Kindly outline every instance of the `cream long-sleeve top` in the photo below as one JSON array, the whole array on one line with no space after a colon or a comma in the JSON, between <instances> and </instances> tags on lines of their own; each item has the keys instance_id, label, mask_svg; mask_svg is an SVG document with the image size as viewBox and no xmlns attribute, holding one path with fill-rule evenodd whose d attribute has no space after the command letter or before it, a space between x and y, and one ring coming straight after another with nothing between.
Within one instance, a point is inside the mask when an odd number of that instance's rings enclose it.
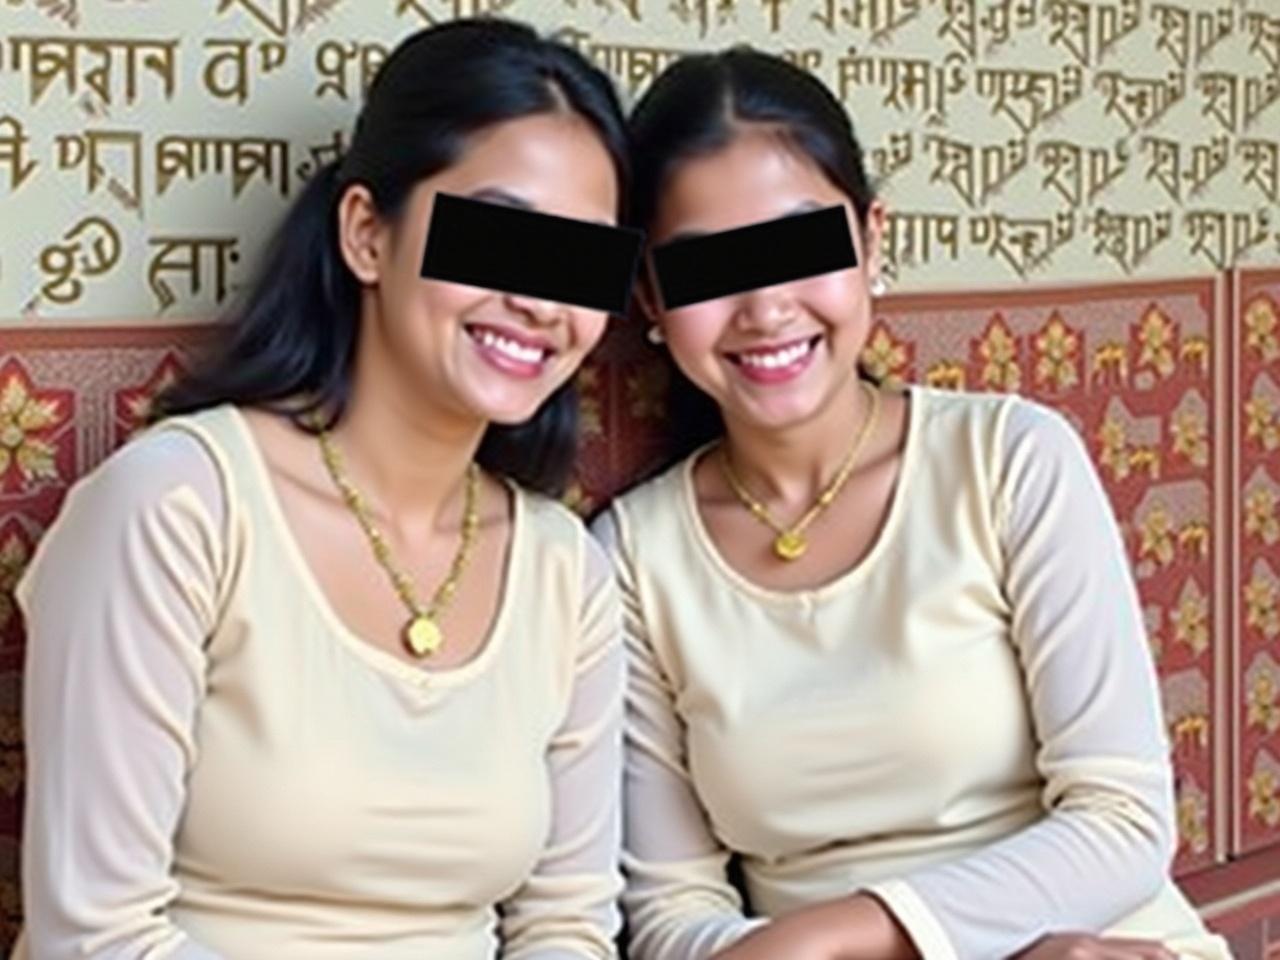
<instances>
[{"instance_id":1,"label":"cream long-sleeve top","mask_svg":"<svg viewBox=\"0 0 1280 960\"><path fill-rule=\"evenodd\" d=\"M1054 412L1015 397L964 395L912 387L900 476L884 525L870 552L852 570L819 588L785 593L752 584L724 560L700 519L691 475L698 454L617 500L594 528L612 552L622 589L629 665L624 839L625 903L636 960L698 960L735 941L770 915L864 890L882 900L927 960L1005 958L1049 931L1088 931L1158 938L1189 958L1228 957L1167 877L1174 835L1168 746L1133 580L1108 502L1075 430ZM740 856L749 910L725 877L731 852Z\"/></svg>"},{"instance_id":2,"label":"cream long-sleeve top","mask_svg":"<svg viewBox=\"0 0 1280 960\"><path fill-rule=\"evenodd\" d=\"M290 531L249 427L236 407L225 406L164 423L117 452L73 489L17 590L29 631L25 696L28 772L22 872L26 926L15 957L42 960L73 958L223 960L589 960L616 956L624 670L621 613L609 563L576 517L556 503L516 488L512 540L502 594L491 634L474 660L435 672L405 663L349 632L328 604Z\"/></svg>"}]
</instances>

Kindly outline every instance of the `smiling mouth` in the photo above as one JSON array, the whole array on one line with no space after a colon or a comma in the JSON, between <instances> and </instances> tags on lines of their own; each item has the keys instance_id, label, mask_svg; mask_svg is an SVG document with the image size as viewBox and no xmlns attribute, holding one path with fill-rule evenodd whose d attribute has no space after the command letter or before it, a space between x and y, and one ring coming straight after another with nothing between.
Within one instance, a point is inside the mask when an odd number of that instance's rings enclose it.
<instances>
[{"instance_id":1,"label":"smiling mouth","mask_svg":"<svg viewBox=\"0 0 1280 960\"><path fill-rule=\"evenodd\" d=\"M815 350L822 339L822 335L818 334L808 338L765 349L728 352L724 355L729 361L749 371L768 371L785 370L804 360Z\"/></svg>"},{"instance_id":2,"label":"smiling mouth","mask_svg":"<svg viewBox=\"0 0 1280 960\"><path fill-rule=\"evenodd\" d=\"M465 325L465 330L472 339L487 352L516 364L527 367L540 367L555 354L554 349L520 340L496 329L481 325Z\"/></svg>"}]
</instances>

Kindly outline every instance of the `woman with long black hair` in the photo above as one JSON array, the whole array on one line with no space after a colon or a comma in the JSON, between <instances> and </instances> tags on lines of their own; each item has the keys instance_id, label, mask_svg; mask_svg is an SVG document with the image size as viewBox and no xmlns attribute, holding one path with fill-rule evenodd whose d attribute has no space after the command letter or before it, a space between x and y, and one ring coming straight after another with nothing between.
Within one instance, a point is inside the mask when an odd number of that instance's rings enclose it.
<instances>
[{"instance_id":1,"label":"woman with long black hair","mask_svg":"<svg viewBox=\"0 0 1280 960\"><path fill-rule=\"evenodd\" d=\"M164 419L76 485L17 590L29 631L25 713L29 763L22 869L27 924L16 956L48 960L74 957L440 960L605 958L615 954L622 669L618 605L607 562L574 516L554 501L575 452L574 372L604 331L606 312L421 276L424 246L437 196L445 194L598 224L617 224L628 177L619 105L606 77L573 51L514 23L484 19L429 28L398 45L373 82L346 157L314 175L289 213L214 362L163 398Z\"/></svg>"},{"instance_id":2,"label":"woman with long black hair","mask_svg":"<svg viewBox=\"0 0 1280 960\"><path fill-rule=\"evenodd\" d=\"M623 591L629 660L624 863L629 879L624 899L636 960L1000 960L1012 956L1113 960L1227 957L1168 878L1174 838L1171 773L1155 678L1131 576L1109 506L1077 435L1059 414L1018 397L883 388L857 369L870 328L885 207L875 198L845 109L817 79L773 55L736 49L676 62L633 109L634 215L654 248L649 290L651 337L669 352L677 389L668 419L677 448L674 467L618 499L597 528L613 550ZM839 267L800 272L803 250L750 247L738 232L832 210L854 254ZM709 284L678 244L709 250L732 230L739 271L767 272L784 256L798 275ZM728 882L731 858L738 858L742 889ZM826 246L804 255L829 262Z\"/></svg>"}]
</instances>

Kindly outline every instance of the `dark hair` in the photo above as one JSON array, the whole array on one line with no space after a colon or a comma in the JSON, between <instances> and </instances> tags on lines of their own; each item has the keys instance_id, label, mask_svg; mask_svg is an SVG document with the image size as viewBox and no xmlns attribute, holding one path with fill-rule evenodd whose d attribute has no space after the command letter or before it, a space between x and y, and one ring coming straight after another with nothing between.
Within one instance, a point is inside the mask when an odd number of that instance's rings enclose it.
<instances>
[{"instance_id":1,"label":"dark hair","mask_svg":"<svg viewBox=\"0 0 1280 960\"><path fill-rule=\"evenodd\" d=\"M402 42L383 63L369 89L350 146L342 160L323 167L312 176L274 236L256 277L230 315L229 339L209 363L166 392L156 403L159 416L192 412L225 402L259 406L287 415L302 429L315 430L309 419L318 415L330 427L342 417L348 402L359 326L360 287L338 250L336 204L347 187L358 182L369 189L379 213L394 222L416 184L455 163L473 133L498 122L570 108L591 124L611 157L618 177L620 199L628 193L630 175L625 126L617 96L608 78L570 46L540 37L532 28L506 19L461 19L422 30ZM572 381L556 391L530 420L520 425L491 424L476 456L482 466L550 495L561 493L577 450L578 398Z\"/></svg>"},{"instance_id":2,"label":"dark hair","mask_svg":"<svg viewBox=\"0 0 1280 960\"><path fill-rule=\"evenodd\" d=\"M784 59L740 45L718 53L690 55L676 62L660 75L634 107L629 120L634 170L631 223L648 228L657 212L659 195L680 163L724 148L748 125L762 125L808 157L851 202L863 228L875 194L864 165L863 152L845 108L819 79ZM672 457L679 459L723 433L724 423L716 404L690 381L668 357L671 368L667 420L672 426Z\"/></svg>"}]
</instances>

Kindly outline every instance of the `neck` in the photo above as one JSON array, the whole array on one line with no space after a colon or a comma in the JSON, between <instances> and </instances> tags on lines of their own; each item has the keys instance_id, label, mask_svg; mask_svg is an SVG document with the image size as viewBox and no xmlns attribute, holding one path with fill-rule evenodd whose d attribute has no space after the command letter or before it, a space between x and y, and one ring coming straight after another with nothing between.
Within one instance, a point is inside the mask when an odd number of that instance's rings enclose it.
<instances>
[{"instance_id":1,"label":"neck","mask_svg":"<svg viewBox=\"0 0 1280 960\"><path fill-rule=\"evenodd\" d=\"M488 425L486 421L463 417L425 401L421 395L392 389L384 370L379 372L376 388L358 363L353 375L351 399L333 434L353 483L368 495L373 510L398 524L436 526L443 514L454 515L451 505L461 501L467 467L473 460Z\"/></svg>"},{"instance_id":2,"label":"neck","mask_svg":"<svg viewBox=\"0 0 1280 960\"><path fill-rule=\"evenodd\" d=\"M863 429L870 412L869 399L858 378L852 375L844 388L836 392L821 409L806 421L777 429L767 429L726 416L725 450L735 471L747 488L766 501L798 509L809 506L833 479Z\"/></svg>"}]
</instances>

